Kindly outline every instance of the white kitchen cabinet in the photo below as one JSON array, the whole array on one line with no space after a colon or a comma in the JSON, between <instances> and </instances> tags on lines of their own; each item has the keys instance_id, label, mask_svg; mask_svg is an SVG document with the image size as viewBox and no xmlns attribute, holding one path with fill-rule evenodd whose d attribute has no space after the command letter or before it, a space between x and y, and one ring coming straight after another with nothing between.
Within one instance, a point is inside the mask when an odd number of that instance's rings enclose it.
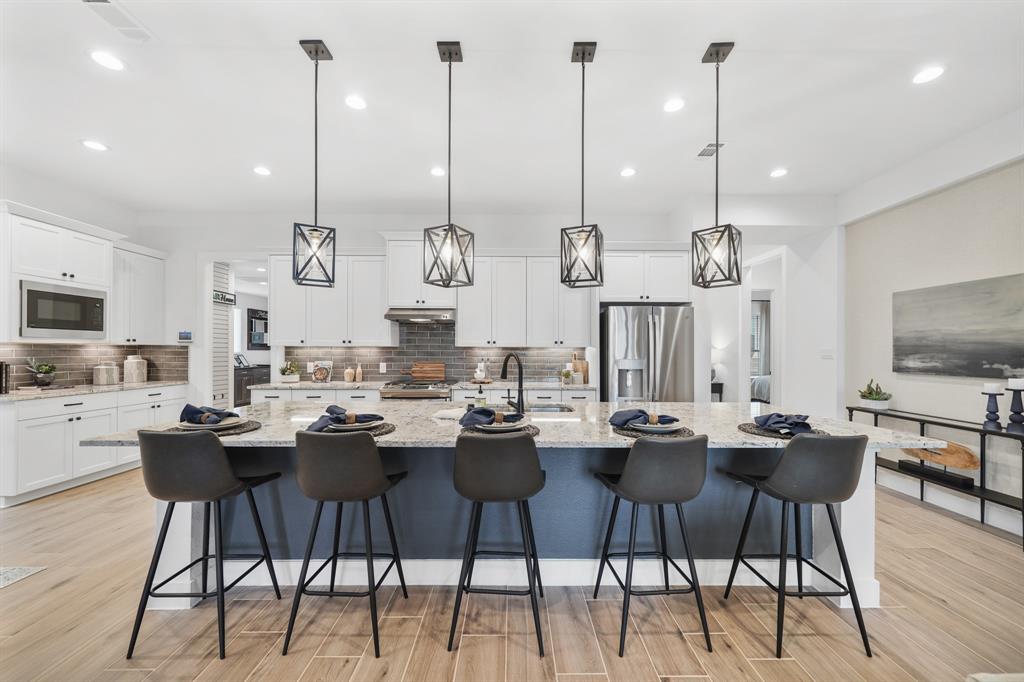
<instances>
[{"instance_id":1,"label":"white kitchen cabinet","mask_svg":"<svg viewBox=\"0 0 1024 682\"><path fill-rule=\"evenodd\" d=\"M268 317L270 322L269 341L270 345L286 345L295 346L304 344L307 333L306 321L307 315L307 297L309 288L295 284L292 278L292 258L283 256L269 258L269 282Z\"/></svg>"},{"instance_id":2,"label":"white kitchen cabinet","mask_svg":"<svg viewBox=\"0 0 1024 682\"><path fill-rule=\"evenodd\" d=\"M414 308L454 308L456 304L456 289L439 287L423 283L423 241L392 241L387 242L387 299L390 307Z\"/></svg>"},{"instance_id":3,"label":"white kitchen cabinet","mask_svg":"<svg viewBox=\"0 0 1024 682\"><path fill-rule=\"evenodd\" d=\"M527 265L525 257L484 257L476 259L474 286L460 288L458 294L458 313L456 319L456 346L478 346L493 345L505 347L520 347L526 345L527 331L527 295L526 291Z\"/></svg>"},{"instance_id":4,"label":"white kitchen cabinet","mask_svg":"<svg viewBox=\"0 0 1024 682\"><path fill-rule=\"evenodd\" d=\"M185 402L185 386L173 386L149 390L145 389L120 392L118 402L116 431L129 431L147 428L156 425L179 421ZM117 447L117 465L140 460L139 449L136 445Z\"/></svg>"},{"instance_id":5,"label":"white kitchen cabinet","mask_svg":"<svg viewBox=\"0 0 1024 682\"><path fill-rule=\"evenodd\" d=\"M529 404L557 403L561 401L561 389L556 385L549 389L530 389L525 391L525 401Z\"/></svg>"},{"instance_id":6,"label":"white kitchen cabinet","mask_svg":"<svg viewBox=\"0 0 1024 682\"><path fill-rule=\"evenodd\" d=\"M33 278L40 278L108 289L111 285L112 267L112 241L78 232L20 216L12 216L11 242L12 270L15 274Z\"/></svg>"},{"instance_id":7,"label":"white kitchen cabinet","mask_svg":"<svg viewBox=\"0 0 1024 682\"><path fill-rule=\"evenodd\" d=\"M82 440L106 434L115 433L118 429L117 414L114 408L85 413L73 416L74 421L70 422L72 443L72 475L76 477L83 476L115 466L118 462L117 448L112 446L104 447L86 447L79 444Z\"/></svg>"},{"instance_id":8,"label":"white kitchen cabinet","mask_svg":"<svg viewBox=\"0 0 1024 682\"><path fill-rule=\"evenodd\" d=\"M588 402L595 402L597 397L596 389L571 389L563 388L561 392L561 400L569 405Z\"/></svg>"},{"instance_id":9,"label":"white kitchen cabinet","mask_svg":"<svg viewBox=\"0 0 1024 682\"><path fill-rule=\"evenodd\" d=\"M350 338L349 315L349 307L351 284L349 280L348 258L335 258L335 287L303 287L308 291L305 345L320 346L331 346L347 344Z\"/></svg>"},{"instance_id":10,"label":"white kitchen cabinet","mask_svg":"<svg viewBox=\"0 0 1024 682\"><path fill-rule=\"evenodd\" d=\"M526 282L527 300L527 332L526 345L532 347L559 347L563 346L582 347L595 345L592 336L593 319L596 312L594 288L570 288L559 283L559 258L539 257L528 257L527 262L527 278Z\"/></svg>"},{"instance_id":11,"label":"white kitchen cabinet","mask_svg":"<svg viewBox=\"0 0 1024 682\"><path fill-rule=\"evenodd\" d=\"M16 490L11 492L16 494L66 481L72 477L73 461L71 436L73 417L64 415L58 415L17 422L16 457Z\"/></svg>"},{"instance_id":12,"label":"white kitchen cabinet","mask_svg":"<svg viewBox=\"0 0 1024 682\"><path fill-rule=\"evenodd\" d=\"M117 415L118 431L127 431L143 429L153 425L153 405L149 403L119 407ZM140 457L138 446L123 446L118 448L117 459L119 464L138 461Z\"/></svg>"},{"instance_id":13,"label":"white kitchen cabinet","mask_svg":"<svg viewBox=\"0 0 1024 682\"><path fill-rule=\"evenodd\" d=\"M605 281L600 294L601 302L641 302L662 303L685 302L690 301L689 280L689 254L685 251L667 251L663 252L612 252L605 255Z\"/></svg>"},{"instance_id":14,"label":"white kitchen cabinet","mask_svg":"<svg viewBox=\"0 0 1024 682\"><path fill-rule=\"evenodd\" d=\"M251 391L251 404L266 402L280 402L292 400L292 391L287 389L283 390L277 389L263 389L257 390L255 389Z\"/></svg>"},{"instance_id":15,"label":"white kitchen cabinet","mask_svg":"<svg viewBox=\"0 0 1024 682\"><path fill-rule=\"evenodd\" d=\"M337 391L330 389L304 389L306 390L293 389L291 392L291 400L295 401L318 402L325 402L332 403L337 400Z\"/></svg>"},{"instance_id":16,"label":"white kitchen cabinet","mask_svg":"<svg viewBox=\"0 0 1024 682\"><path fill-rule=\"evenodd\" d=\"M110 340L115 343L161 344L165 342L164 331L164 305L165 265L162 259L121 249L114 249L114 284L111 296L111 327Z\"/></svg>"},{"instance_id":17,"label":"white kitchen cabinet","mask_svg":"<svg viewBox=\"0 0 1024 682\"><path fill-rule=\"evenodd\" d=\"M171 399L169 400L162 400L155 404L154 415L154 424L163 424L171 422L180 422L181 413L186 403L185 399Z\"/></svg>"},{"instance_id":18,"label":"white kitchen cabinet","mask_svg":"<svg viewBox=\"0 0 1024 682\"><path fill-rule=\"evenodd\" d=\"M562 346L581 347L595 345L592 339L592 324L596 309L594 290L590 288L570 288L559 285L558 312L558 345Z\"/></svg>"},{"instance_id":19,"label":"white kitchen cabinet","mask_svg":"<svg viewBox=\"0 0 1024 682\"><path fill-rule=\"evenodd\" d=\"M380 400L380 395L379 390L369 389L359 389L343 390L339 389L337 392L337 401L356 401L375 402Z\"/></svg>"},{"instance_id":20,"label":"white kitchen cabinet","mask_svg":"<svg viewBox=\"0 0 1024 682\"><path fill-rule=\"evenodd\" d=\"M492 325L493 303L492 280L492 267L490 258L476 258L474 284L470 287L461 287L457 295L456 346L478 346L493 345Z\"/></svg>"},{"instance_id":21,"label":"white kitchen cabinet","mask_svg":"<svg viewBox=\"0 0 1024 682\"><path fill-rule=\"evenodd\" d=\"M388 308L387 293L387 259L383 256L349 256L348 261L348 271L350 296L348 304L349 324L348 336L352 345L397 345L398 324L383 318Z\"/></svg>"}]
</instances>

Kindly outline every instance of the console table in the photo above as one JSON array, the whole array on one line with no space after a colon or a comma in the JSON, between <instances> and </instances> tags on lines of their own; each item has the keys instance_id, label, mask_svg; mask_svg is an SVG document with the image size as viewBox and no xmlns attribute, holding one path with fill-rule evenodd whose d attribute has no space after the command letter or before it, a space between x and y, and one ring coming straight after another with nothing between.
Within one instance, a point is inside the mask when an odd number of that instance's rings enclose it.
<instances>
[{"instance_id":1,"label":"console table","mask_svg":"<svg viewBox=\"0 0 1024 682\"><path fill-rule=\"evenodd\" d=\"M1024 482L1022 482L1021 496L1017 497L989 489L986 484L986 447L989 438L1004 438L1016 441L1021 445L1022 465L1024 465L1024 434L986 429L980 424L973 422L899 410L879 410L857 406L847 406L849 420L853 421L854 413L859 412L873 415L873 426L878 426L879 417L883 417L918 423L919 435L925 435L927 425L957 430L976 434L979 442L980 480L978 485L970 489L964 489L936 480L919 476L899 468L896 462L876 456L876 468L881 467L919 480L919 497L923 502L925 482L952 490L980 499L980 523L985 524L985 504L991 503L1024 512ZM1024 549L1024 536L1022 536L1022 549Z\"/></svg>"}]
</instances>

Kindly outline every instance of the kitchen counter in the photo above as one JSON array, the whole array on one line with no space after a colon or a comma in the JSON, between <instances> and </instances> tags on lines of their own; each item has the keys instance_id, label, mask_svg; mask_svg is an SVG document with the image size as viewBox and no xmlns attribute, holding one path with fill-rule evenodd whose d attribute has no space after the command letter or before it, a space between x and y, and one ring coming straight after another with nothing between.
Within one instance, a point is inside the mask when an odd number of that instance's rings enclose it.
<instances>
[{"instance_id":1,"label":"kitchen counter","mask_svg":"<svg viewBox=\"0 0 1024 682\"><path fill-rule=\"evenodd\" d=\"M556 381L549 381L525 380L523 384L524 390L559 390L564 389L569 390L596 391L598 387L585 384L574 385L572 384L564 385ZM476 390L479 386L486 390L517 390L518 384L515 380L495 380L490 383L478 384L471 381L461 381L453 385L453 389L464 390Z\"/></svg>"},{"instance_id":2,"label":"kitchen counter","mask_svg":"<svg viewBox=\"0 0 1024 682\"><path fill-rule=\"evenodd\" d=\"M378 390L385 385L385 381L339 382L340 381L322 382L303 381L288 383L277 381L250 386L250 390L356 390L360 389L371 390Z\"/></svg>"},{"instance_id":3,"label":"kitchen counter","mask_svg":"<svg viewBox=\"0 0 1024 682\"><path fill-rule=\"evenodd\" d=\"M44 390L17 390L7 394L0 395L0 402L10 402L51 398L56 398L131 390L157 388L170 386L187 385L189 381L152 381L141 383L121 383L106 385L92 385L88 384L73 387Z\"/></svg>"}]
</instances>

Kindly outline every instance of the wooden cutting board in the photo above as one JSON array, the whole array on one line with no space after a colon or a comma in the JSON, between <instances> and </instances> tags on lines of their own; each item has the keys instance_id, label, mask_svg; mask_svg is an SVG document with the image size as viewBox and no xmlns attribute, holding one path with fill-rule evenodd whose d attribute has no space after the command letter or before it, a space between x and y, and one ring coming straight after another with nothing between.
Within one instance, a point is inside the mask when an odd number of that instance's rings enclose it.
<instances>
[{"instance_id":1,"label":"wooden cutting board","mask_svg":"<svg viewBox=\"0 0 1024 682\"><path fill-rule=\"evenodd\" d=\"M964 445L950 441L946 448L936 449L903 448L902 452L916 460L923 460L954 468L974 470L980 468L980 459L971 449Z\"/></svg>"},{"instance_id":2,"label":"wooden cutting board","mask_svg":"<svg viewBox=\"0 0 1024 682\"><path fill-rule=\"evenodd\" d=\"M444 381L446 377L445 363L439 362L414 362L409 372L414 380L423 381Z\"/></svg>"},{"instance_id":3,"label":"wooden cutting board","mask_svg":"<svg viewBox=\"0 0 1024 682\"><path fill-rule=\"evenodd\" d=\"M589 363L585 360L579 359L576 353L574 353L572 358L573 372L578 372L582 374L584 384L589 384Z\"/></svg>"}]
</instances>

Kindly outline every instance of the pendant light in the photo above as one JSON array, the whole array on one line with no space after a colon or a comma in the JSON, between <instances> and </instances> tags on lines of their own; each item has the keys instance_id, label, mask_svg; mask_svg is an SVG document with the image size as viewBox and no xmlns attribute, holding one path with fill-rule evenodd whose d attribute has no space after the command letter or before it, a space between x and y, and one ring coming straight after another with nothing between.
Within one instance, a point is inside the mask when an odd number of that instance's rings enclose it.
<instances>
[{"instance_id":1,"label":"pendant light","mask_svg":"<svg viewBox=\"0 0 1024 682\"><path fill-rule=\"evenodd\" d=\"M297 285L324 287L333 287L335 279L335 250L336 232L334 228L323 227L318 224L318 78L319 62L334 59L322 40L301 40L300 45L309 58L314 61L314 209L313 224L294 223L293 236L293 279Z\"/></svg>"},{"instance_id":2,"label":"pendant light","mask_svg":"<svg viewBox=\"0 0 1024 682\"><path fill-rule=\"evenodd\" d=\"M575 42L571 54L571 63L580 63L581 68L581 217L579 225L561 229L561 283L571 288L596 287L603 285L603 236L597 224L585 224L584 216L585 178L584 170L585 124L585 65L593 61L596 50L596 42Z\"/></svg>"},{"instance_id":3,"label":"pendant light","mask_svg":"<svg viewBox=\"0 0 1024 682\"><path fill-rule=\"evenodd\" d=\"M448 202L448 219L446 224L424 229L423 254L424 267L423 276L424 283L445 288L473 286L474 270L474 233L453 223L451 217L451 176L452 62L463 62L460 42L438 42L437 46L441 61L448 63L448 165L446 169Z\"/></svg>"},{"instance_id":4,"label":"pendant light","mask_svg":"<svg viewBox=\"0 0 1024 682\"><path fill-rule=\"evenodd\" d=\"M733 42L711 43L702 59L702 63L715 63L716 102L714 146L709 145L700 156L706 156L710 150L715 157L715 226L692 232L692 284L706 289L741 285L741 265L742 234L733 224L719 224L719 157L722 146L719 142L719 66L728 56L734 46Z\"/></svg>"}]
</instances>

